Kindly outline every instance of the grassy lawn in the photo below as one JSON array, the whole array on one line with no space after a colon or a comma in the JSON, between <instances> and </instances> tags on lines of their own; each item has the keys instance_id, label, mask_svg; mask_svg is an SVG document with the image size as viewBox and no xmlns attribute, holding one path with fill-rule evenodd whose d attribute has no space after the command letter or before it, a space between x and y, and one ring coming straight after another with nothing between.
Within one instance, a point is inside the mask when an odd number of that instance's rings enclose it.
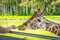
<instances>
[{"instance_id":1,"label":"grassy lawn","mask_svg":"<svg viewBox=\"0 0 60 40\"><path fill-rule=\"evenodd\" d=\"M37 30L32 30L28 29L23 31L21 30L15 29L14 31L13 29L11 33L1 34L0 35L9 37L20 38L26 40L55 40L53 39L58 40L59 37L52 33L44 30L43 29ZM32 16L0 16L0 26L7 27L11 25L16 25L17 26L22 24L30 18ZM45 18L51 21L58 23L60 23L60 16L45 16ZM59 40L60 40L60 39L59 38Z\"/></svg>"}]
</instances>

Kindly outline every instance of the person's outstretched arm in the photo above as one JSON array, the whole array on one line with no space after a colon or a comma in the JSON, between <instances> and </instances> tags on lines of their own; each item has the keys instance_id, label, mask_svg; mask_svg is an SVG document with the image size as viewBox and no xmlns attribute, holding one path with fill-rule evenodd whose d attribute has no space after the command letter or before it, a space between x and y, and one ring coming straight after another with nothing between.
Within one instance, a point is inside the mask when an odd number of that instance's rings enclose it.
<instances>
[{"instance_id":1,"label":"person's outstretched arm","mask_svg":"<svg viewBox=\"0 0 60 40\"><path fill-rule=\"evenodd\" d=\"M2 28L4 27L0 26L0 33L8 33L12 30L10 29L16 29L16 26L14 25L11 26L6 28Z\"/></svg>"}]
</instances>

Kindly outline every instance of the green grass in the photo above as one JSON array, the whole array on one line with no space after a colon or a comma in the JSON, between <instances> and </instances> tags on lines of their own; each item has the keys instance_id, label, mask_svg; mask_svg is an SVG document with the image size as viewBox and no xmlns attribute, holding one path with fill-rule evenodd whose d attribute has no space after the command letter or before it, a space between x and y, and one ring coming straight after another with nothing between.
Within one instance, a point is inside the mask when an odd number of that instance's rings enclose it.
<instances>
[{"instance_id":1,"label":"green grass","mask_svg":"<svg viewBox=\"0 0 60 40\"><path fill-rule=\"evenodd\" d=\"M58 36L50 32L46 31L42 29L38 30L32 30L28 29L23 31L22 30L14 29L16 30L11 30L17 32L17 34L12 33L0 34L0 35L12 37L21 38L28 40L52 40L50 39L44 38L44 36L45 36L58 37ZM32 16L0 16L0 26L7 27L11 25L16 25L17 26L21 25L31 17ZM45 18L51 21L58 23L60 23L60 16L45 16ZM43 35L43 37L41 38L29 36L22 34L18 35L18 32L29 33L27 34L31 33L30 34Z\"/></svg>"},{"instance_id":2,"label":"green grass","mask_svg":"<svg viewBox=\"0 0 60 40\"><path fill-rule=\"evenodd\" d=\"M16 25L17 26L21 25L31 17L32 16L0 16L0 26L2 26L6 27L12 25ZM60 16L45 16L45 18L51 21L58 23L60 23L59 20L60 22Z\"/></svg>"}]
</instances>

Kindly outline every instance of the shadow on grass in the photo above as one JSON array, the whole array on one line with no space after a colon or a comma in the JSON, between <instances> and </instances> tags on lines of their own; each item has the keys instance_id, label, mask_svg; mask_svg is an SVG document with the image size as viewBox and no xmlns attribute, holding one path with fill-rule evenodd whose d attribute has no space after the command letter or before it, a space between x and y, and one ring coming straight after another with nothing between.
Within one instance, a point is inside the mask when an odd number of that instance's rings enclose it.
<instances>
[{"instance_id":1,"label":"shadow on grass","mask_svg":"<svg viewBox=\"0 0 60 40\"><path fill-rule=\"evenodd\" d=\"M25 40L27 39L17 38L11 37L0 35L0 40Z\"/></svg>"},{"instance_id":2,"label":"shadow on grass","mask_svg":"<svg viewBox=\"0 0 60 40\"><path fill-rule=\"evenodd\" d=\"M51 36L40 35L38 34L34 34L22 32L17 32L13 31L10 33L15 34L27 36L35 37L39 38L43 38L53 40L60 40L60 38Z\"/></svg>"}]
</instances>

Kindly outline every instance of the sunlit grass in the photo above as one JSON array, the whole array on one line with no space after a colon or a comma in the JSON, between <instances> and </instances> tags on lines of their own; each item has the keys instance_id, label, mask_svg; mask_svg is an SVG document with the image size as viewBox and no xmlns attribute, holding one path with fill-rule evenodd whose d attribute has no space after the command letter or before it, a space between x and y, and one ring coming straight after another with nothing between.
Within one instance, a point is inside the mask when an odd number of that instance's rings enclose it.
<instances>
[{"instance_id":1,"label":"sunlit grass","mask_svg":"<svg viewBox=\"0 0 60 40\"><path fill-rule=\"evenodd\" d=\"M21 25L31 17L32 16L0 16L0 26L7 27L11 25L17 25L15 26ZM50 32L46 31L42 29L40 30L41 29L37 30L32 30L28 29L23 31L22 30L14 29L16 30L11 30L17 32L22 32L27 33L40 35L49 36L58 37L58 36ZM9 33L5 33L7 34L0 34L1 35L13 37L26 39L27 40L50 40L52 39L40 38L30 36L22 35L21 35ZM60 16L45 16L45 18L51 21L58 23L60 23Z\"/></svg>"},{"instance_id":2,"label":"sunlit grass","mask_svg":"<svg viewBox=\"0 0 60 40\"><path fill-rule=\"evenodd\" d=\"M0 26L2 26L6 27L12 25L16 25L17 26L21 25L31 17L32 16L0 16ZM60 16L45 16L45 18L51 21L58 23L60 23L59 20L60 22Z\"/></svg>"}]
</instances>

